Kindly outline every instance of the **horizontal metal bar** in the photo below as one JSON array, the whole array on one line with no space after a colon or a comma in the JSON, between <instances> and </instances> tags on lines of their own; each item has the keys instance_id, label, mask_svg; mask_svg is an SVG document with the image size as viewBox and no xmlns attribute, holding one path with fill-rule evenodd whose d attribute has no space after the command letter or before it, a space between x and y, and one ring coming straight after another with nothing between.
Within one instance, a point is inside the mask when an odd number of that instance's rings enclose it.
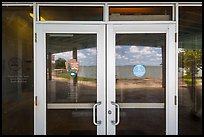
<instances>
[{"instance_id":1,"label":"horizontal metal bar","mask_svg":"<svg viewBox=\"0 0 204 137\"><path fill-rule=\"evenodd\" d=\"M152 23L159 24L163 24L164 23L169 24L173 23L173 24L177 22L175 21L110 21L105 23L110 24L144 24L148 23L146 24Z\"/></svg>"},{"instance_id":2,"label":"horizontal metal bar","mask_svg":"<svg viewBox=\"0 0 204 137\"><path fill-rule=\"evenodd\" d=\"M58 4L50 4L46 3L48 4L37 4L40 6L84 6L82 7L89 6L98 6L102 7L105 5L103 4L91 4L87 3L89 4L86 3L82 4L84 3L80 3L76 4L77 3L71 4L72 3L66 4L67 3L62 4L56 3Z\"/></svg>"},{"instance_id":3,"label":"horizontal metal bar","mask_svg":"<svg viewBox=\"0 0 204 137\"><path fill-rule=\"evenodd\" d=\"M13 4L15 3L10 4L6 3L8 4L2 4L2 8L4 6L8 6L6 7L11 6L19 6L17 7L24 6L33 6L33 3L29 4L23 4L17 3L19 4Z\"/></svg>"},{"instance_id":4,"label":"horizontal metal bar","mask_svg":"<svg viewBox=\"0 0 204 137\"><path fill-rule=\"evenodd\" d=\"M118 103L121 109L122 108L164 108L165 104L166 103Z\"/></svg>"},{"instance_id":5,"label":"horizontal metal bar","mask_svg":"<svg viewBox=\"0 0 204 137\"><path fill-rule=\"evenodd\" d=\"M48 103L47 105L47 109L92 109L92 108L94 104L95 103ZM122 108L164 108L165 104L166 103L118 103L121 109Z\"/></svg>"},{"instance_id":6,"label":"horizontal metal bar","mask_svg":"<svg viewBox=\"0 0 204 137\"><path fill-rule=\"evenodd\" d=\"M119 4L121 3L117 4L118 3L111 4L107 3L108 6L124 6L122 7L127 6L174 6L175 3L167 3L169 4L165 3L125 3ZM104 3L100 3L102 4L96 3L91 3L93 4L89 3L60 3L62 4L56 3L51 4L47 3L41 4L40 3L37 5L44 6L103 6L106 4Z\"/></svg>"},{"instance_id":7,"label":"horizontal metal bar","mask_svg":"<svg viewBox=\"0 0 204 137\"><path fill-rule=\"evenodd\" d=\"M38 4L79 4L90 5L88 4L92 5L96 4L97 5L104 4L107 2L35 2Z\"/></svg>"},{"instance_id":8,"label":"horizontal metal bar","mask_svg":"<svg viewBox=\"0 0 204 137\"><path fill-rule=\"evenodd\" d=\"M84 2L48 2L34 2L41 6L80 6L104 6L106 3L109 6L172 6L177 3L178 3L178 6L202 6L202 2L88 2L90 3ZM2 6L30 6L28 5L35 3L33 2L2 2Z\"/></svg>"},{"instance_id":9,"label":"horizontal metal bar","mask_svg":"<svg viewBox=\"0 0 204 137\"><path fill-rule=\"evenodd\" d=\"M202 4L202 2L108 2L106 3L110 6L119 6L117 5L123 6L130 5L128 6L137 5L141 5L152 6L159 5L157 6L163 5L172 6L170 5L178 3L181 4L179 3L192 4L199 4L197 3Z\"/></svg>"},{"instance_id":10,"label":"horizontal metal bar","mask_svg":"<svg viewBox=\"0 0 204 137\"><path fill-rule=\"evenodd\" d=\"M179 7L182 6L202 6L202 3L179 3L178 5Z\"/></svg>"},{"instance_id":11,"label":"horizontal metal bar","mask_svg":"<svg viewBox=\"0 0 204 137\"><path fill-rule=\"evenodd\" d=\"M159 6L157 7L162 6L174 6L175 3L168 3L170 4L164 3L159 3L161 4L157 3L148 3L150 4L146 3L135 3L131 4L126 3L122 4L108 4L109 7L117 7L115 6L120 7L126 7L131 6L131 7L135 6L136 7L143 6L147 6L148 7L149 6L154 7Z\"/></svg>"},{"instance_id":12,"label":"horizontal metal bar","mask_svg":"<svg viewBox=\"0 0 204 137\"><path fill-rule=\"evenodd\" d=\"M95 24L105 24L105 22L101 21L36 21L37 24L92 24L90 25Z\"/></svg>"},{"instance_id":13,"label":"horizontal metal bar","mask_svg":"<svg viewBox=\"0 0 204 137\"><path fill-rule=\"evenodd\" d=\"M94 104L95 103L48 103L47 105L47 109L92 109Z\"/></svg>"},{"instance_id":14,"label":"horizontal metal bar","mask_svg":"<svg viewBox=\"0 0 204 137\"><path fill-rule=\"evenodd\" d=\"M87 2L89 3L85 2L2 2L2 4L7 4L20 3L24 3L22 4L27 3L31 3L44 4L104 4L107 2Z\"/></svg>"},{"instance_id":15,"label":"horizontal metal bar","mask_svg":"<svg viewBox=\"0 0 204 137\"><path fill-rule=\"evenodd\" d=\"M36 21L37 24L91 24L89 25L97 24L95 25L100 24L147 24L151 23L156 24L164 24L162 23L170 24L174 24L177 22L175 21L106 21L108 22L100 21Z\"/></svg>"}]
</instances>

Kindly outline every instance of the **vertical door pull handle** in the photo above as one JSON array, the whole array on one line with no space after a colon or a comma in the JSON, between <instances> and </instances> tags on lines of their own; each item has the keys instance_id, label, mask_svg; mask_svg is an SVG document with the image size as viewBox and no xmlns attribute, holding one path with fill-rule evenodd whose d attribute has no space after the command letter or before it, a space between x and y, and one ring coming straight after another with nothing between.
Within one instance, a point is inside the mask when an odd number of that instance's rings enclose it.
<instances>
[{"instance_id":1,"label":"vertical door pull handle","mask_svg":"<svg viewBox=\"0 0 204 137\"><path fill-rule=\"evenodd\" d=\"M112 101L111 104L116 106L117 110L117 123L116 121L112 121L110 122L114 125L118 125L120 121L120 108L118 104Z\"/></svg>"},{"instance_id":2,"label":"vertical door pull handle","mask_svg":"<svg viewBox=\"0 0 204 137\"><path fill-rule=\"evenodd\" d=\"M94 104L93 109L93 121L94 125L98 126L99 125L101 124L101 121L96 121L96 107L99 105L101 105L101 102L96 102L98 103Z\"/></svg>"}]
</instances>

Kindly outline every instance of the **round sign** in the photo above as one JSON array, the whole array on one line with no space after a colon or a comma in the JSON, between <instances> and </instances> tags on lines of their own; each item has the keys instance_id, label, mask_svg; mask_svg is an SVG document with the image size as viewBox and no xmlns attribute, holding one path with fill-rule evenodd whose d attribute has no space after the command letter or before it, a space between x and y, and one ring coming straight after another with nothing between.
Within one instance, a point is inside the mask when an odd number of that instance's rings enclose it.
<instances>
[{"instance_id":1,"label":"round sign","mask_svg":"<svg viewBox=\"0 0 204 137\"><path fill-rule=\"evenodd\" d=\"M142 65L135 65L133 69L133 73L136 77L140 77L144 76L144 75L146 72L145 67Z\"/></svg>"}]
</instances>

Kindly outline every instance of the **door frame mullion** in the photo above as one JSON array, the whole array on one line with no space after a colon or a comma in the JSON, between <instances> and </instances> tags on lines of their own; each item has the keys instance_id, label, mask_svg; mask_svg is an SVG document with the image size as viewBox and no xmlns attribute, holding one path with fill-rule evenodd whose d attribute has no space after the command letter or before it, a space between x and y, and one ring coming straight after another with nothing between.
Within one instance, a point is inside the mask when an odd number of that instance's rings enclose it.
<instances>
[{"instance_id":1,"label":"door frame mullion","mask_svg":"<svg viewBox=\"0 0 204 137\"><path fill-rule=\"evenodd\" d=\"M174 103L175 101L175 95L177 99L178 97L178 92L176 87L177 85L176 80L177 82L177 77L178 77L176 72L177 70L176 65L178 62L176 59L177 55L176 50L177 52L177 49L175 41L175 33L176 31L175 26L176 22L171 22L173 23L161 23L131 24L108 24L107 29L107 84L107 112L112 110L112 114L107 114L107 134L110 135L115 135L116 133L116 126L114 126L111 122L111 121L115 120L116 113L115 110L115 106L111 105L111 101L115 102L116 100L115 95L116 97L115 88L115 41L116 33L118 34L122 34L141 33L165 33L166 35L166 90L166 134L169 135L177 135L178 133L178 105Z\"/></svg>"},{"instance_id":2,"label":"door frame mullion","mask_svg":"<svg viewBox=\"0 0 204 137\"><path fill-rule=\"evenodd\" d=\"M95 103L97 102L101 102L100 106L97 106L97 117L97 121L102 121L100 125L97 126L97 133L98 135L102 135L106 134L106 117L105 113L106 105L105 80L106 76L105 71L106 71L105 58L105 25L78 25L63 23L57 24L59 23L52 23L46 24L40 23L36 23L36 27L37 41L34 48L35 48L34 61L35 59L35 67L34 72L36 80L35 83L34 88L36 92L35 95L38 98L36 103L38 104L38 105L34 107L34 134L37 135L46 135L46 33L65 33L88 34L97 34L97 95L97 99Z\"/></svg>"},{"instance_id":3,"label":"door frame mullion","mask_svg":"<svg viewBox=\"0 0 204 137\"><path fill-rule=\"evenodd\" d=\"M116 94L114 88L115 90L115 42L114 25L112 24L108 25L107 26L107 111L106 109L107 113L107 135L115 135L116 133L116 127L112 125L110 121L115 121L115 106L111 104L111 102L115 102L116 98L115 99Z\"/></svg>"}]
</instances>

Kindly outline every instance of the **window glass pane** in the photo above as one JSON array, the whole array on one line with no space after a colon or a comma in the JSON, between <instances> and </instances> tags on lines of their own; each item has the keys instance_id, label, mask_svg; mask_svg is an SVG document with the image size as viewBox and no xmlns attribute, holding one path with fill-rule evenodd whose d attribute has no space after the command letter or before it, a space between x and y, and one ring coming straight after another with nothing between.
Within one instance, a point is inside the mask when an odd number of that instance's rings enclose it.
<instances>
[{"instance_id":1,"label":"window glass pane","mask_svg":"<svg viewBox=\"0 0 204 137\"><path fill-rule=\"evenodd\" d=\"M179 7L179 59L179 73L178 71L179 77L179 130L179 134L192 135L202 135L202 7Z\"/></svg>"},{"instance_id":2,"label":"window glass pane","mask_svg":"<svg viewBox=\"0 0 204 137\"><path fill-rule=\"evenodd\" d=\"M40 7L40 20L42 21L46 20L47 21L102 21L103 19L103 7L87 7L80 6L82 7L76 6L72 7L64 6L50 6L48 7Z\"/></svg>"},{"instance_id":3,"label":"window glass pane","mask_svg":"<svg viewBox=\"0 0 204 137\"><path fill-rule=\"evenodd\" d=\"M47 72L47 84L46 88L47 90L46 95L47 109L46 113L47 119L47 134L73 135L86 134L96 134L96 127L92 121L93 117L92 113L92 106L88 109L81 109L78 107L82 103L91 106L96 102L97 98L97 34L87 34L55 33L47 33L46 36ZM60 107L59 104L64 104L65 108Z\"/></svg>"},{"instance_id":4,"label":"window glass pane","mask_svg":"<svg viewBox=\"0 0 204 137\"><path fill-rule=\"evenodd\" d=\"M117 102L126 103L164 103L165 99L165 82L165 53L166 47L165 43L166 37L165 33L159 33L155 34L151 33L143 33L141 34L117 34L116 37L116 86Z\"/></svg>"},{"instance_id":5,"label":"window glass pane","mask_svg":"<svg viewBox=\"0 0 204 137\"><path fill-rule=\"evenodd\" d=\"M140 33L138 34L116 34L115 59L115 66L116 74L115 78L116 88L116 102L124 107L120 109L121 111L120 123L117 127L117 134L130 135L150 135L152 134L157 135L161 135L165 134L165 113L166 87L165 89L166 81L166 44L166 33ZM154 103L164 108L147 108L143 109L145 104L149 106ZM138 108L139 105L142 108Z\"/></svg>"},{"instance_id":6,"label":"window glass pane","mask_svg":"<svg viewBox=\"0 0 204 137\"><path fill-rule=\"evenodd\" d=\"M97 77L97 61L96 63L97 57L97 34L80 34L58 33L47 33L46 37L47 51L47 102L50 103L94 103L97 99L96 97L97 93L97 89L96 85ZM70 65L75 63L70 61L74 59L78 63L76 67ZM72 72L72 68L75 68ZM72 74L73 71L73 76Z\"/></svg>"},{"instance_id":7,"label":"window glass pane","mask_svg":"<svg viewBox=\"0 0 204 137\"><path fill-rule=\"evenodd\" d=\"M145 7L141 6L143 7L110 7L109 10L109 16L110 14L109 20L112 21L165 21L172 20L172 7Z\"/></svg>"},{"instance_id":8,"label":"window glass pane","mask_svg":"<svg viewBox=\"0 0 204 137\"><path fill-rule=\"evenodd\" d=\"M120 120L121 118L119 125L117 126L116 135L165 135L165 125L166 127L165 120L165 109L159 109L145 108L133 109L121 108L120 115Z\"/></svg>"},{"instance_id":9,"label":"window glass pane","mask_svg":"<svg viewBox=\"0 0 204 137\"><path fill-rule=\"evenodd\" d=\"M33 134L34 123L33 97L33 63L33 19L30 15L32 12L32 7L2 7L2 134L6 135L11 134Z\"/></svg>"},{"instance_id":10,"label":"window glass pane","mask_svg":"<svg viewBox=\"0 0 204 137\"><path fill-rule=\"evenodd\" d=\"M93 114L92 109L47 109L47 135L96 135L97 133L97 128L92 122L93 118Z\"/></svg>"}]
</instances>

